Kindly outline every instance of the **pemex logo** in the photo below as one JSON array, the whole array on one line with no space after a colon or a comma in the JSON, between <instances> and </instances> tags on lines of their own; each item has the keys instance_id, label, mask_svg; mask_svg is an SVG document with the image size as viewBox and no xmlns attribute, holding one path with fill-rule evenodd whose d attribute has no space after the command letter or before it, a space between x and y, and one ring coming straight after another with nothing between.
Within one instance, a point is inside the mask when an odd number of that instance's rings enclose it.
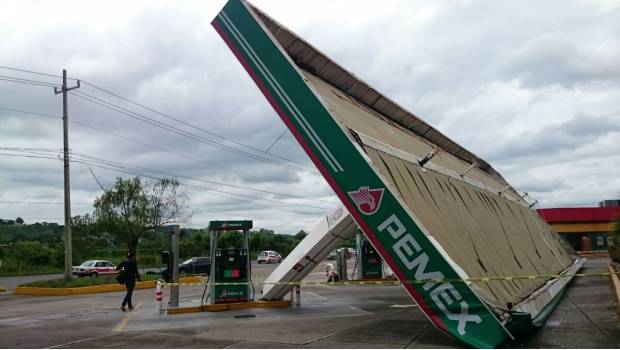
<instances>
[{"instance_id":1,"label":"pemex logo","mask_svg":"<svg viewBox=\"0 0 620 350\"><path fill-rule=\"evenodd\" d=\"M384 192L384 188L378 189L371 189L367 186L362 186L356 191L349 191L348 194L353 201L361 212L366 215L372 215L379 209Z\"/></svg>"}]
</instances>

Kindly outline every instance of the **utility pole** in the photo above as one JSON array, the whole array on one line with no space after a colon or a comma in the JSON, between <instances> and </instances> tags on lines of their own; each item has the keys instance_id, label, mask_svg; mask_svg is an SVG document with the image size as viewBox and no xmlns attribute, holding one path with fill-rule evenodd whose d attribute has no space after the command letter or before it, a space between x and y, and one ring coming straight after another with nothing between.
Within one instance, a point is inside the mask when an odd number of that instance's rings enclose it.
<instances>
[{"instance_id":1,"label":"utility pole","mask_svg":"<svg viewBox=\"0 0 620 350\"><path fill-rule=\"evenodd\" d=\"M166 230L170 233L171 237L171 252L172 258L171 271L171 282L175 284L179 282L179 255L180 233L180 225L167 225ZM179 307L179 285L175 285L170 287L170 291L169 306L174 307Z\"/></svg>"},{"instance_id":2,"label":"utility pole","mask_svg":"<svg viewBox=\"0 0 620 350\"><path fill-rule=\"evenodd\" d=\"M69 153L68 117L68 91L81 87L79 79L76 86L68 88L67 83L67 73L66 69L63 69L63 83L61 91L54 87L55 94L63 93L63 144L64 166L64 224L65 268L65 279L70 280L72 277L72 247L71 224L70 190Z\"/></svg>"}]
</instances>

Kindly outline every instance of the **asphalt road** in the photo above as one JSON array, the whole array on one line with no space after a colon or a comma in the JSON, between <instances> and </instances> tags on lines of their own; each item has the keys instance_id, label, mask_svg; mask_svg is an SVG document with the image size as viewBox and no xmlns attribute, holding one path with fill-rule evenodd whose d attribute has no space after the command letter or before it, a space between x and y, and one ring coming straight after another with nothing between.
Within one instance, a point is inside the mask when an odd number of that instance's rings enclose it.
<instances>
[{"instance_id":1,"label":"asphalt road","mask_svg":"<svg viewBox=\"0 0 620 350\"><path fill-rule=\"evenodd\" d=\"M302 306L283 309L259 309L177 315L160 315L155 312L154 290L140 290L135 292L134 303L140 306L132 313L123 313L118 308L123 296L122 292L66 297L45 297L19 296L0 292L0 347L129 348L280 348L386 348L462 347L459 343L439 333L428 321L400 286L322 286L302 286ZM608 277L587 277L574 279L564 297L543 328L505 346L535 348L543 347L560 348L620 348L620 324ZM180 295L182 305L200 301L202 287L182 287ZM606 259L591 259L586 263L585 272L604 271ZM254 275L267 274L275 265L261 265L254 268ZM308 278L321 280L325 277L322 265ZM244 318L234 318L240 315L251 316Z\"/></svg>"},{"instance_id":2,"label":"asphalt road","mask_svg":"<svg viewBox=\"0 0 620 350\"><path fill-rule=\"evenodd\" d=\"M27 283L44 280L61 278L64 275L60 274L51 274L47 275L42 275L24 276L4 277L0 278L0 286L10 291L14 290L16 286Z\"/></svg>"},{"instance_id":3,"label":"asphalt road","mask_svg":"<svg viewBox=\"0 0 620 350\"><path fill-rule=\"evenodd\" d=\"M0 277L0 287L2 287L9 291L13 290L18 286L22 284L38 281L62 278L65 275L61 274L49 274L45 275L20 276L8 277ZM263 264L256 264L256 262L252 262L252 266L253 274L264 275L270 273L273 269L275 265ZM145 269L140 269L140 273L153 272L159 273L161 271L157 268L147 268Z\"/></svg>"},{"instance_id":4,"label":"asphalt road","mask_svg":"<svg viewBox=\"0 0 620 350\"><path fill-rule=\"evenodd\" d=\"M0 286L10 291L14 290L18 286L22 284L44 280L63 278L64 274L48 274L46 275L18 276L10 277L0 277ZM145 269L140 269L140 272L143 273L147 271L151 271L155 272L160 271L156 268L147 268Z\"/></svg>"}]
</instances>

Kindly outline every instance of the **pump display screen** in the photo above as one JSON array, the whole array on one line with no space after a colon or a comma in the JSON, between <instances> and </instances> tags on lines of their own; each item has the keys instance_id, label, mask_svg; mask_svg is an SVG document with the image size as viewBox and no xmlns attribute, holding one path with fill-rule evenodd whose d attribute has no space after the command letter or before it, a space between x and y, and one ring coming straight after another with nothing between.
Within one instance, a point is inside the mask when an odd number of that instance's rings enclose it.
<instances>
[{"instance_id":1,"label":"pump display screen","mask_svg":"<svg viewBox=\"0 0 620 350\"><path fill-rule=\"evenodd\" d=\"M214 281L217 283L223 283L223 285L217 284L215 287L215 303L244 302L248 301L248 272L246 270L248 255L247 249L217 249L215 255L215 277ZM230 283L228 286L224 283Z\"/></svg>"}]
</instances>

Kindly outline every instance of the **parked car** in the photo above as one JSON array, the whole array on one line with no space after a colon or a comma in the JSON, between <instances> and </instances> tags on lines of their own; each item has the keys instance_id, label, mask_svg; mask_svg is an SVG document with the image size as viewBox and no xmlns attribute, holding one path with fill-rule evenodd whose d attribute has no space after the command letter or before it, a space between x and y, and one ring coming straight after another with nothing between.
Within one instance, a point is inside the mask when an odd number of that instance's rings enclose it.
<instances>
[{"instance_id":1,"label":"parked car","mask_svg":"<svg viewBox=\"0 0 620 350\"><path fill-rule=\"evenodd\" d=\"M336 260L337 258L337 254L338 250L343 249L345 253L345 258L348 259L352 256L355 256L356 254L355 249L351 248L340 248L335 250L334 250L328 254L327 258L325 259L330 260Z\"/></svg>"},{"instance_id":2,"label":"parked car","mask_svg":"<svg viewBox=\"0 0 620 350\"><path fill-rule=\"evenodd\" d=\"M278 253L274 251L261 251L258 256L257 258L257 262L258 264L263 263L280 263L282 260L282 256Z\"/></svg>"},{"instance_id":3,"label":"parked car","mask_svg":"<svg viewBox=\"0 0 620 350\"><path fill-rule=\"evenodd\" d=\"M336 260L337 256L337 252L338 251L334 250L333 251L329 253L326 259L329 260Z\"/></svg>"},{"instance_id":4,"label":"parked car","mask_svg":"<svg viewBox=\"0 0 620 350\"><path fill-rule=\"evenodd\" d=\"M72 274L82 277L85 276L97 277L100 275L105 275L116 274L116 266L109 261L105 260L87 260L80 265L72 267Z\"/></svg>"},{"instance_id":5,"label":"parked car","mask_svg":"<svg viewBox=\"0 0 620 350\"><path fill-rule=\"evenodd\" d=\"M211 266L211 259L208 257L193 257L183 262L179 267L179 272L187 274L209 274Z\"/></svg>"},{"instance_id":6,"label":"parked car","mask_svg":"<svg viewBox=\"0 0 620 350\"><path fill-rule=\"evenodd\" d=\"M179 275L184 274L210 274L211 263L211 259L208 257L193 257L188 259L179 265ZM169 281L171 277L167 267L161 272L163 278L167 281Z\"/></svg>"}]
</instances>

